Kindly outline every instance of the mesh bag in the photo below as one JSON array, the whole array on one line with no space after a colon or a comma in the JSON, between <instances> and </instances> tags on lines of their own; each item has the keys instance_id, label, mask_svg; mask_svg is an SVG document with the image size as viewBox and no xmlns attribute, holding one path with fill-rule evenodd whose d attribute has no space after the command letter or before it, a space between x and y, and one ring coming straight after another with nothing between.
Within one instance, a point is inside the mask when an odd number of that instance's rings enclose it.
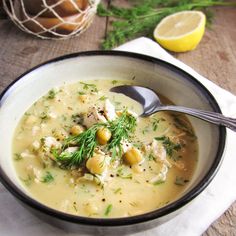
<instances>
[{"instance_id":1,"label":"mesh bag","mask_svg":"<svg viewBox=\"0 0 236 236\"><path fill-rule=\"evenodd\" d=\"M96 13L97 5L100 0L3 0L3 6L5 10L13 22L21 29L26 32L36 36L43 39L64 39L72 37L78 35L87 29L90 25Z\"/></svg>"}]
</instances>

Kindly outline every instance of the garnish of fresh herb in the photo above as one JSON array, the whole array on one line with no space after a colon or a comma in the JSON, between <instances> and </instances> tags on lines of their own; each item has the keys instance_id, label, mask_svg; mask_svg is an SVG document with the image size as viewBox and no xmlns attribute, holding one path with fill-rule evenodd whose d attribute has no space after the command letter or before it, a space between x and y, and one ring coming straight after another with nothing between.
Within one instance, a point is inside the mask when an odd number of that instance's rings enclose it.
<instances>
[{"instance_id":1,"label":"garnish of fresh herb","mask_svg":"<svg viewBox=\"0 0 236 236\"><path fill-rule=\"evenodd\" d=\"M114 85L118 83L118 81L116 80L112 80L112 84Z\"/></svg>"},{"instance_id":2,"label":"garnish of fresh herb","mask_svg":"<svg viewBox=\"0 0 236 236\"><path fill-rule=\"evenodd\" d=\"M114 158L121 155L121 141L124 139L128 139L131 133L133 133L136 126L136 118L131 115L125 110L118 118L112 121L109 121L105 123L98 123L92 126L81 134L67 138L64 143L62 149L60 153L58 151L60 150L53 150L53 155L55 156L56 160L60 162L63 167L67 167L78 166L85 160L89 158L93 155L94 150L98 144L96 138L96 133L100 127L106 127L111 131L112 135L110 142L107 145L107 149L112 151L112 157ZM79 147L77 151L73 152L67 152L64 150L72 144Z\"/></svg>"},{"instance_id":3,"label":"garnish of fresh herb","mask_svg":"<svg viewBox=\"0 0 236 236\"><path fill-rule=\"evenodd\" d=\"M72 114L71 118L73 122L77 123L78 124L84 123L83 122L83 115L81 114L75 113L77 114Z\"/></svg>"},{"instance_id":4,"label":"garnish of fresh herb","mask_svg":"<svg viewBox=\"0 0 236 236\"><path fill-rule=\"evenodd\" d=\"M56 95L55 89L54 91L53 89L48 92L47 99L54 99Z\"/></svg>"},{"instance_id":5,"label":"garnish of fresh herb","mask_svg":"<svg viewBox=\"0 0 236 236\"><path fill-rule=\"evenodd\" d=\"M174 183L177 185L182 186L183 186L190 181L186 179L182 178L184 177L179 177L177 175Z\"/></svg>"},{"instance_id":6,"label":"garnish of fresh herb","mask_svg":"<svg viewBox=\"0 0 236 236\"><path fill-rule=\"evenodd\" d=\"M123 168L121 167L119 168L118 168L117 172L117 176L123 179L132 179L133 175L132 177L132 173L124 174L123 172Z\"/></svg>"},{"instance_id":7,"label":"garnish of fresh herb","mask_svg":"<svg viewBox=\"0 0 236 236\"><path fill-rule=\"evenodd\" d=\"M19 161L22 160L22 156L18 153L15 153L14 155L14 159L15 161Z\"/></svg>"},{"instance_id":8,"label":"garnish of fresh herb","mask_svg":"<svg viewBox=\"0 0 236 236\"><path fill-rule=\"evenodd\" d=\"M211 23L213 13L206 7L217 6L236 6L235 2L228 2L213 0L178 0L180 1L172 0L146 0L144 1L139 1L139 3L129 8L116 7L112 5L109 5L109 9L105 9L103 5L101 4L98 5L97 14L102 17L111 17L116 18L112 24L112 30L107 34L105 39L102 44L102 49L110 49L138 36L151 36L156 25L165 17L169 15L180 11L189 10L203 10L208 18L208 23Z\"/></svg>"},{"instance_id":9,"label":"garnish of fresh herb","mask_svg":"<svg viewBox=\"0 0 236 236\"><path fill-rule=\"evenodd\" d=\"M157 131L159 123L163 121L165 121L165 119L161 118L162 119L152 118L152 127L153 131Z\"/></svg>"},{"instance_id":10,"label":"garnish of fresh herb","mask_svg":"<svg viewBox=\"0 0 236 236\"><path fill-rule=\"evenodd\" d=\"M85 95L86 93L83 91L78 91L78 93L81 97L81 95Z\"/></svg>"},{"instance_id":11,"label":"garnish of fresh herb","mask_svg":"<svg viewBox=\"0 0 236 236\"><path fill-rule=\"evenodd\" d=\"M52 175L48 170L45 175L42 177L41 182L44 183L49 183L53 181L54 181L54 177Z\"/></svg>"},{"instance_id":12,"label":"garnish of fresh herb","mask_svg":"<svg viewBox=\"0 0 236 236\"><path fill-rule=\"evenodd\" d=\"M48 119L48 114L46 112L42 112L40 115L40 117L43 121L44 120Z\"/></svg>"},{"instance_id":13,"label":"garnish of fresh herb","mask_svg":"<svg viewBox=\"0 0 236 236\"><path fill-rule=\"evenodd\" d=\"M166 182L162 180L159 180L155 182L154 181L153 185L160 185Z\"/></svg>"},{"instance_id":14,"label":"garnish of fresh herb","mask_svg":"<svg viewBox=\"0 0 236 236\"><path fill-rule=\"evenodd\" d=\"M24 183L26 186L30 186L33 180L31 176L29 174L26 179L24 179L20 177L20 178Z\"/></svg>"},{"instance_id":15,"label":"garnish of fresh herb","mask_svg":"<svg viewBox=\"0 0 236 236\"><path fill-rule=\"evenodd\" d=\"M106 209L104 215L107 216L109 215L112 209L112 204L109 204Z\"/></svg>"},{"instance_id":16,"label":"garnish of fresh herb","mask_svg":"<svg viewBox=\"0 0 236 236\"><path fill-rule=\"evenodd\" d=\"M116 194L119 193L121 193L122 189L120 188L118 188L114 190L115 195Z\"/></svg>"},{"instance_id":17,"label":"garnish of fresh herb","mask_svg":"<svg viewBox=\"0 0 236 236\"><path fill-rule=\"evenodd\" d=\"M91 92L98 92L97 86L94 84L87 83L81 82L79 83L83 85L83 89L85 90L89 90L89 88Z\"/></svg>"},{"instance_id":18,"label":"garnish of fresh herb","mask_svg":"<svg viewBox=\"0 0 236 236\"><path fill-rule=\"evenodd\" d=\"M106 96L102 96L97 100L104 101L108 98Z\"/></svg>"},{"instance_id":19,"label":"garnish of fresh herb","mask_svg":"<svg viewBox=\"0 0 236 236\"><path fill-rule=\"evenodd\" d=\"M169 157L173 157L172 156L175 150L176 151L177 151L181 149L181 146L178 142L177 144L171 141L169 137L165 136L160 136L162 137L155 137L155 140L160 141L161 141L166 151L167 155L169 155Z\"/></svg>"},{"instance_id":20,"label":"garnish of fresh herb","mask_svg":"<svg viewBox=\"0 0 236 236\"><path fill-rule=\"evenodd\" d=\"M129 139L130 136L134 131L136 127L136 119L135 117L131 115L125 110L120 117L119 117L113 121L109 122L108 123L108 127L110 130L112 134L111 141L107 144L108 150L112 150L112 158L113 158L118 155L119 156L121 156L122 149L121 148L121 141Z\"/></svg>"}]
</instances>

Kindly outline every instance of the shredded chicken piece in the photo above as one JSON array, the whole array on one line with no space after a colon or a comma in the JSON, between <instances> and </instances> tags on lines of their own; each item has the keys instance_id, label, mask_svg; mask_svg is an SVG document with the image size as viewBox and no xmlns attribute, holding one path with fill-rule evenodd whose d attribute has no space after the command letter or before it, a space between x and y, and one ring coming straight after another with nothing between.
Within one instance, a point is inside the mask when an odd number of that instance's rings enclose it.
<instances>
[{"instance_id":1,"label":"shredded chicken piece","mask_svg":"<svg viewBox=\"0 0 236 236\"><path fill-rule=\"evenodd\" d=\"M42 144L38 152L38 155L44 164L48 165L52 164L51 160L55 160L55 158L53 154L52 155L52 150L53 148L60 149L61 147L61 143L57 141L54 137L49 136L42 139Z\"/></svg>"},{"instance_id":2,"label":"shredded chicken piece","mask_svg":"<svg viewBox=\"0 0 236 236\"><path fill-rule=\"evenodd\" d=\"M35 151L39 150L39 149L41 145L39 141L37 140L36 140L32 143L32 147Z\"/></svg>"},{"instance_id":3,"label":"shredded chicken piece","mask_svg":"<svg viewBox=\"0 0 236 236\"><path fill-rule=\"evenodd\" d=\"M161 142L158 142L158 141L154 139L152 142L151 147L152 153L156 159L160 161L165 161L166 159L166 155L167 157L166 151L164 147Z\"/></svg>"},{"instance_id":4,"label":"shredded chicken piece","mask_svg":"<svg viewBox=\"0 0 236 236\"><path fill-rule=\"evenodd\" d=\"M167 157L166 151L164 147L161 142L157 141L158 140L153 139L152 143L143 147L145 153L146 152L148 154L152 154L156 161L166 164L169 168L170 167L172 166L170 162L166 159Z\"/></svg>"},{"instance_id":5,"label":"shredded chicken piece","mask_svg":"<svg viewBox=\"0 0 236 236\"><path fill-rule=\"evenodd\" d=\"M106 99L104 109L104 113L107 120L111 121L117 118L117 114L116 113L115 108L109 100L110 99Z\"/></svg>"},{"instance_id":6,"label":"shredded chicken piece","mask_svg":"<svg viewBox=\"0 0 236 236\"><path fill-rule=\"evenodd\" d=\"M88 128L97 123L101 122L105 122L107 121L105 117L101 113L105 112L101 110L100 109L95 107L95 106L92 107L90 107L88 113L85 115L84 120L84 125Z\"/></svg>"},{"instance_id":7,"label":"shredded chicken piece","mask_svg":"<svg viewBox=\"0 0 236 236\"><path fill-rule=\"evenodd\" d=\"M46 137L42 140L44 140L43 142L43 146L47 149L55 148L59 148L61 147L61 143L57 141L54 137L49 136L47 137Z\"/></svg>"},{"instance_id":8,"label":"shredded chicken piece","mask_svg":"<svg viewBox=\"0 0 236 236\"><path fill-rule=\"evenodd\" d=\"M22 158L33 158L37 157L33 154L27 149L23 151L20 155Z\"/></svg>"},{"instance_id":9,"label":"shredded chicken piece","mask_svg":"<svg viewBox=\"0 0 236 236\"><path fill-rule=\"evenodd\" d=\"M150 180L150 183L154 183L160 181L165 181L167 177L168 170L168 166L164 163L163 163L159 174Z\"/></svg>"},{"instance_id":10,"label":"shredded chicken piece","mask_svg":"<svg viewBox=\"0 0 236 236\"><path fill-rule=\"evenodd\" d=\"M49 118L56 119L57 118L57 114L54 112L50 112L48 115Z\"/></svg>"},{"instance_id":11,"label":"shredded chicken piece","mask_svg":"<svg viewBox=\"0 0 236 236\"><path fill-rule=\"evenodd\" d=\"M32 135L35 136L36 136L39 131L40 131L40 127L38 126L33 126L32 129Z\"/></svg>"},{"instance_id":12,"label":"shredded chicken piece","mask_svg":"<svg viewBox=\"0 0 236 236\"><path fill-rule=\"evenodd\" d=\"M131 147L132 149L132 144L130 143L126 140L122 140L121 143L121 148L123 153L127 152Z\"/></svg>"}]
</instances>

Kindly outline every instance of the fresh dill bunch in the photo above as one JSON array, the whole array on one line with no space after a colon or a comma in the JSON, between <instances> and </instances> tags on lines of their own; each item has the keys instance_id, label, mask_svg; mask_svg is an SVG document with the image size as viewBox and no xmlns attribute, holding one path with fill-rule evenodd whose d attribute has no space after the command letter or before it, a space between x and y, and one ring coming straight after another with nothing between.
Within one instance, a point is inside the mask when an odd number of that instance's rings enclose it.
<instances>
[{"instance_id":1,"label":"fresh dill bunch","mask_svg":"<svg viewBox=\"0 0 236 236\"><path fill-rule=\"evenodd\" d=\"M236 6L236 3L231 2L227 2L215 0L168 0L148 0L146 1L142 1L129 8L116 7L110 4L109 9L105 9L102 4L98 4L97 15L104 17L112 17L116 18L112 24L112 30L108 32L104 41L101 46L104 50L110 49L138 36L151 36L156 25L165 17L169 15L180 11L189 10L203 10L207 13L206 15L208 20L212 19L212 13L206 8L213 6L228 6L226 5ZM210 21L208 21L209 25Z\"/></svg>"},{"instance_id":2,"label":"fresh dill bunch","mask_svg":"<svg viewBox=\"0 0 236 236\"><path fill-rule=\"evenodd\" d=\"M84 160L92 156L95 148L96 148L98 144L96 139L96 135L97 131L100 127L105 125L106 124L99 123L94 125L85 131L78 135L67 138L64 143L62 148L62 152L59 154L54 152L54 157L55 155L57 162L58 160L63 167L68 167L77 166L81 164ZM64 150L73 144L79 147L79 149L78 150L73 152L68 152Z\"/></svg>"},{"instance_id":3,"label":"fresh dill bunch","mask_svg":"<svg viewBox=\"0 0 236 236\"><path fill-rule=\"evenodd\" d=\"M96 147L99 145L96 138L96 134L99 128L104 127L108 128L111 131L112 135L110 142L107 145L107 149L113 151L117 149L121 152L121 141L124 139L128 139L131 133L133 133L136 126L136 118L131 115L125 110L119 117L112 121L109 121L105 123L99 123L95 124L81 134L67 138L64 143L61 151L59 154L58 150L53 150L53 154L55 158L60 164L63 167L67 168L81 165L84 161L92 156ZM78 150L71 152L67 152L66 149L71 146L77 146Z\"/></svg>"},{"instance_id":4,"label":"fresh dill bunch","mask_svg":"<svg viewBox=\"0 0 236 236\"><path fill-rule=\"evenodd\" d=\"M108 128L109 128L112 134L111 140L108 144L107 146L108 150L112 150L112 158L115 158L115 156L121 156L121 144L122 140L127 140L134 131L137 124L136 122L136 118L128 113L127 111L124 111L121 116L117 119L113 121L110 121L109 124Z\"/></svg>"}]
</instances>

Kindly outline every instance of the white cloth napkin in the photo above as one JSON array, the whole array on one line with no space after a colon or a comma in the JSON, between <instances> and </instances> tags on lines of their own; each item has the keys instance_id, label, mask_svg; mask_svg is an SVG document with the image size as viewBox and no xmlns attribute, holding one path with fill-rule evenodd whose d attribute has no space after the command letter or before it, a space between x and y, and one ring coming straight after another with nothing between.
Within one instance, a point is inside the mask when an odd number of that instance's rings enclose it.
<instances>
[{"instance_id":1,"label":"white cloth napkin","mask_svg":"<svg viewBox=\"0 0 236 236\"><path fill-rule=\"evenodd\" d=\"M236 198L236 171L235 173L236 159L235 155L236 151L235 139L236 141L236 134L228 129L227 147L223 163L217 175L204 192L182 213L170 221L162 225L148 231L136 234L141 236L168 236L172 235L179 236L199 236L208 228L210 224L222 214L232 203ZM53 236L68 235L74 235L59 229L58 229L43 222L29 212L18 203L7 191L0 183L0 235L5 236L28 236L35 235L33 236L49 235ZM192 69L169 54L156 43L149 39L145 38L140 38L125 44L116 50L136 52L156 57L169 62L179 67L191 74L207 87L215 97L219 104L224 114L232 117L236 117L236 96L224 90L200 75Z\"/></svg>"}]
</instances>

